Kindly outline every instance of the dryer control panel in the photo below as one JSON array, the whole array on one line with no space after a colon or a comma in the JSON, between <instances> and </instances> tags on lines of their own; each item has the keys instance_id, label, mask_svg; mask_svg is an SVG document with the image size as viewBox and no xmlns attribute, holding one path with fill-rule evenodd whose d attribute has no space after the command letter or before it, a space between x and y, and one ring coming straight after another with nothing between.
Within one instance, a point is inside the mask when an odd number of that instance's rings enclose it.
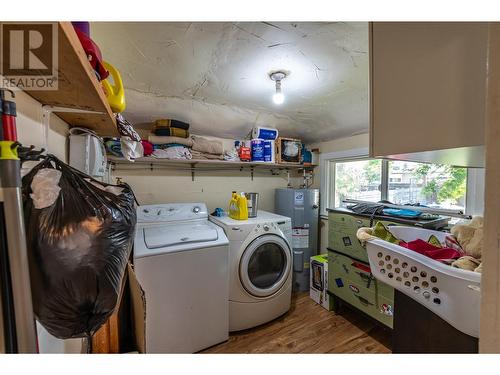
<instances>
[{"instance_id":1,"label":"dryer control panel","mask_svg":"<svg viewBox=\"0 0 500 375\"><path fill-rule=\"evenodd\" d=\"M142 205L137 207L137 222L140 223L164 222L183 221L197 219L208 219L208 211L205 203L172 203L170 204Z\"/></svg>"}]
</instances>

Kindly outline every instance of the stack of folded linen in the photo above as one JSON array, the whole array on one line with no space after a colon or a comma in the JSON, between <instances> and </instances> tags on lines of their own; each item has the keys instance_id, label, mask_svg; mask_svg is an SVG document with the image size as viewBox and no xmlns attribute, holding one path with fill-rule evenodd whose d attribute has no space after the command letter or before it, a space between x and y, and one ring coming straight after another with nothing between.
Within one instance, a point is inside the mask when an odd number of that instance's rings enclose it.
<instances>
[{"instance_id":1,"label":"stack of folded linen","mask_svg":"<svg viewBox=\"0 0 500 375\"><path fill-rule=\"evenodd\" d=\"M152 156L156 158L171 159L181 159L188 160L192 159L191 151L187 147L180 145L176 145L169 147L163 148L159 148L154 150Z\"/></svg>"},{"instance_id":2,"label":"stack of folded linen","mask_svg":"<svg viewBox=\"0 0 500 375\"><path fill-rule=\"evenodd\" d=\"M153 133L148 136L148 141L153 144L155 150L153 156L160 158L173 158L172 150L170 153L160 152L155 152L158 150L165 150L176 147L177 153L174 155L177 155L176 159L195 159L224 160L224 149L221 141L209 139L192 135L186 138L174 136L160 136ZM181 148L185 148L186 150L179 153Z\"/></svg>"},{"instance_id":3,"label":"stack of folded linen","mask_svg":"<svg viewBox=\"0 0 500 375\"><path fill-rule=\"evenodd\" d=\"M168 119L159 119L154 122L152 130L153 134L157 136L171 136L183 138L189 138L189 124L178 120Z\"/></svg>"},{"instance_id":4,"label":"stack of folded linen","mask_svg":"<svg viewBox=\"0 0 500 375\"><path fill-rule=\"evenodd\" d=\"M153 145L154 150L152 156L157 158L176 159L183 159L188 160L192 159L192 157L190 149L192 145L192 142L190 138L186 138L171 136L158 136L151 133L148 137L149 142Z\"/></svg>"}]
</instances>

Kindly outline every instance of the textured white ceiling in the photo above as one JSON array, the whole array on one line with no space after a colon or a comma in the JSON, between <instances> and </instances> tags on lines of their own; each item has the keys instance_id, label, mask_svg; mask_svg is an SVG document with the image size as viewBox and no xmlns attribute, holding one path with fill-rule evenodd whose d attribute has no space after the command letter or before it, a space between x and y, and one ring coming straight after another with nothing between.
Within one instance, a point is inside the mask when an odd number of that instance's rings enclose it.
<instances>
[{"instance_id":1,"label":"textured white ceiling","mask_svg":"<svg viewBox=\"0 0 500 375\"><path fill-rule=\"evenodd\" d=\"M127 110L125 116L140 127L158 118L174 118L190 122L192 133L239 138L245 136L254 125L278 127L281 135L299 137L308 142L327 140L367 131L369 114L368 93L368 27L367 23L185 23L120 23L91 23L91 36L100 46L104 58L120 70L126 89ZM281 83L286 102L280 106L273 104L274 83L267 75L274 70L285 70L291 74Z\"/></svg>"}]
</instances>

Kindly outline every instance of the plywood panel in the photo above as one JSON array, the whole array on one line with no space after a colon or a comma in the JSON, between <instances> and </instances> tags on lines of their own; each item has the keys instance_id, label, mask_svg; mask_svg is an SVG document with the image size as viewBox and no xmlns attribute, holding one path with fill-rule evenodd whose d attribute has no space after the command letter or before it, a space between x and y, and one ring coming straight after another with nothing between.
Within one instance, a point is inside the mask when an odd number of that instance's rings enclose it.
<instances>
[{"instance_id":1,"label":"plywood panel","mask_svg":"<svg viewBox=\"0 0 500 375\"><path fill-rule=\"evenodd\" d=\"M115 120L102 88L95 75L76 34L70 22L60 22L58 26L58 89L45 91L25 91L31 96L44 105L67 107L99 112L99 114L65 113L58 113L58 116L72 126L84 126L104 135L117 135Z\"/></svg>"}]
</instances>

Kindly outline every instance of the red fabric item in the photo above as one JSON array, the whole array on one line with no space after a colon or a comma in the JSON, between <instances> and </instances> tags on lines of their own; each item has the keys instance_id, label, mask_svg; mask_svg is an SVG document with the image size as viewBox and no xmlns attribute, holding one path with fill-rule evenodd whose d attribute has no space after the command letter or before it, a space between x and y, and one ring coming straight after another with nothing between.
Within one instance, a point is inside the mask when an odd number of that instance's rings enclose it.
<instances>
[{"instance_id":1,"label":"red fabric item","mask_svg":"<svg viewBox=\"0 0 500 375\"><path fill-rule=\"evenodd\" d=\"M148 141L144 140L141 140L141 143L143 147L144 152L144 156L148 156L152 154L154 150L153 148L153 144Z\"/></svg>"},{"instance_id":2,"label":"red fabric item","mask_svg":"<svg viewBox=\"0 0 500 375\"><path fill-rule=\"evenodd\" d=\"M458 251L451 248L440 248L433 245L421 239L416 239L418 240L411 241L407 243L403 241L400 241L399 245L413 251L439 261L451 259L458 259L463 255Z\"/></svg>"},{"instance_id":3,"label":"red fabric item","mask_svg":"<svg viewBox=\"0 0 500 375\"><path fill-rule=\"evenodd\" d=\"M79 39L92 67L98 74L101 80L105 79L109 76L109 72L107 71L102 63L102 55L100 50L96 43L87 35L79 30L80 29L75 28L75 31Z\"/></svg>"}]
</instances>

